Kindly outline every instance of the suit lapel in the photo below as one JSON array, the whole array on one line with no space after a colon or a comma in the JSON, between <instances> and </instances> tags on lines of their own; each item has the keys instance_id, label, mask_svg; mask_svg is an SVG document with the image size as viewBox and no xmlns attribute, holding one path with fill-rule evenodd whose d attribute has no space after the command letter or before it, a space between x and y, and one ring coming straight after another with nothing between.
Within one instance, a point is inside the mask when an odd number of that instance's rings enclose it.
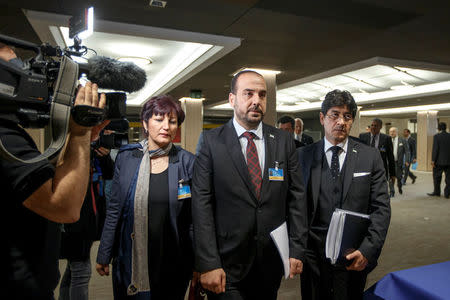
<instances>
[{"instance_id":1,"label":"suit lapel","mask_svg":"<svg viewBox=\"0 0 450 300\"><path fill-rule=\"evenodd\" d=\"M344 165L345 167L344 173L343 192L342 197L344 203L348 192L353 178L353 174L355 170L356 163L358 152L358 148L356 143L350 138L348 138L348 143L347 152Z\"/></svg>"},{"instance_id":2,"label":"suit lapel","mask_svg":"<svg viewBox=\"0 0 450 300\"><path fill-rule=\"evenodd\" d=\"M242 152L241 146L231 119L224 127L224 132L223 132L225 139L225 144L227 148L230 155L232 161L240 176L252 194L254 199L256 200L256 197L252 183L251 183L246 162L244 156Z\"/></svg>"},{"instance_id":3,"label":"suit lapel","mask_svg":"<svg viewBox=\"0 0 450 300\"><path fill-rule=\"evenodd\" d=\"M263 122L263 132L265 148L265 160L263 177L261 191L261 201L265 200L264 196L269 194L269 175L268 169L273 168L275 164L274 161L277 156L276 137L275 133L267 126ZM287 175L284 174L286 180Z\"/></svg>"},{"instance_id":4,"label":"suit lapel","mask_svg":"<svg viewBox=\"0 0 450 300\"><path fill-rule=\"evenodd\" d=\"M314 152L313 150L314 159L312 163L311 169L311 173L310 177L311 187L313 202L313 211L315 211L317 207L318 198L320 190L321 181L322 163L322 162L324 143L323 138L322 140L314 145Z\"/></svg>"}]
</instances>

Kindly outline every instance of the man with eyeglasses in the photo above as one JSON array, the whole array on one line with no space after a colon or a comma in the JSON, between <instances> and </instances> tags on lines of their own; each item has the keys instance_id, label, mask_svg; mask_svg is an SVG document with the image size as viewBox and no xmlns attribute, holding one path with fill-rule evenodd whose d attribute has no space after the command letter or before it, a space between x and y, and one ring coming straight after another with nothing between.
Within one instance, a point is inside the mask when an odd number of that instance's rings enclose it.
<instances>
[{"instance_id":1,"label":"man with eyeglasses","mask_svg":"<svg viewBox=\"0 0 450 300\"><path fill-rule=\"evenodd\" d=\"M334 90L327 94L322 104L320 115L320 121L324 128L325 137L316 143L298 149L299 161L304 179L308 203L309 223L308 245L301 282L302 299L326 299L343 300L362 299L367 275L375 267L385 240L390 220L390 204L382 159L378 150L348 137L358 108L351 94L346 91ZM332 215L336 208L370 215L370 224L359 247L345 257L348 261L346 266L332 265L325 255L326 238Z\"/></svg>"}]
</instances>

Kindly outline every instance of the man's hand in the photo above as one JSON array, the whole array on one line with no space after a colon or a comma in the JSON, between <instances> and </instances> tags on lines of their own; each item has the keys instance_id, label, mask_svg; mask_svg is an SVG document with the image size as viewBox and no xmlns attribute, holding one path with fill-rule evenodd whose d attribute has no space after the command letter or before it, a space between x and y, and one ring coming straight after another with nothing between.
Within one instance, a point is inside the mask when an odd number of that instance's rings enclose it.
<instances>
[{"instance_id":1,"label":"man's hand","mask_svg":"<svg viewBox=\"0 0 450 300\"><path fill-rule=\"evenodd\" d=\"M109 276L109 264L101 264L97 263L96 268L97 272L102 276Z\"/></svg>"},{"instance_id":2,"label":"man's hand","mask_svg":"<svg viewBox=\"0 0 450 300\"><path fill-rule=\"evenodd\" d=\"M348 260L353 260L352 264L349 266L345 268L348 270L361 271L365 269L368 263L368 261L362 254L359 250L357 250L347 255L346 258Z\"/></svg>"},{"instance_id":3,"label":"man's hand","mask_svg":"<svg viewBox=\"0 0 450 300\"><path fill-rule=\"evenodd\" d=\"M390 178L393 184L394 182L395 184L396 179L396 176L390 176Z\"/></svg>"},{"instance_id":4,"label":"man's hand","mask_svg":"<svg viewBox=\"0 0 450 300\"><path fill-rule=\"evenodd\" d=\"M434 162L431 162L432 169L433 168L437 167L436 166Z\"/></svg>"},{"instance_id":5,"label":"man's hand","mask_svg":"<svg viewBox=\"0 0 450 300\"><path fill-rule=\"evenodd\" d=\"M408 167L410 165L409 162L405 162L405 166Z\"/></svg>"},{"instance_id":6,"label":"man's hand","mask_svg":"<svg viewBox=\"0 0 450 300\"><path fill-rule=\"evenodd\" d=\"M104 148L105 147L100 147L96 149L94 149L94 150L97 155L97 156L102 157L108 155L110 153L110 149Z\"/></svg>"},{"instance_id":7,"label":"man's hand","mask_svg":"<svg viewBox=\"0 0 450 300\"><path fill-rule=\"evenodd\" d=\"M200 277L200 282L203 287L204 288L217 294L225 292L226 276L225 271L221 268L217 269L215 269L201 274Z\"/></svg>"},{"instance_id":8,"label":"man's hand","mask_svg":"<svg viewBox=\"0 0 450 300\"><path fill-rule=\"evenodd\" d=\"M303 270L303 262L300 260L293 258L289 258L290 266L290 272L289 277L293 279L296 274L301 274Z\"/></svg>"}]
</instances>

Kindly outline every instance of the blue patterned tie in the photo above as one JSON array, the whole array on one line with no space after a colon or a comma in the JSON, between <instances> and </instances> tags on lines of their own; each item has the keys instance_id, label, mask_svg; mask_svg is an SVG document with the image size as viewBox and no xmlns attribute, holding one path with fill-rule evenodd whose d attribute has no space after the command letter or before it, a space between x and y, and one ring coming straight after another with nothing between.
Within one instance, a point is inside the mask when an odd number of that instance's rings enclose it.
<instances>
[{"instance_id":1,"label":"blue patterned tie","mask_svg":"<svg viewBox=\"0 0 450 300\"><path fill-rule=\"evenodd\" d=\"M339 159L339 152L341 149L341 147L337 146L333 146L330 148L332 151L331 167L330 168L333 179L336 179L339 175L340 170Z\"/></svg>"}]
</instances>

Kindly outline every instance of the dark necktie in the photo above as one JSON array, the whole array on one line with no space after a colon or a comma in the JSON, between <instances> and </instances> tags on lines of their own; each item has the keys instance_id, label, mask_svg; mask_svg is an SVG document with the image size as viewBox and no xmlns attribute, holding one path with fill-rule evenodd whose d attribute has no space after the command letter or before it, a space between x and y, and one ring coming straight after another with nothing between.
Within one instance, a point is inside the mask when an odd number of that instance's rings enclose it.
<instances>
[{"instance_id":1,"label":"dark necktie","mask_svg":"<svg viewBox=\"0 0 450 300\"><path fill-rule=\"evenodd\" d=\"M375 137L373 134L370 146L373 147L375 147Z\"/></svg>"},{"instance_id":2,"label":"dark necktie","mask_svg":"<svg viewBox=\"0 0 450 300\"><path fill-rule=\"evenodd\" d=\"M333 179L336 179L339 175L340 168L339 161L339 152L341 149L341 147L337 146L333 146L330 148L332 151L331 167L330 168Z\"/></svg>"},{"instance_id":3,"label":"dark necktie","mask_svg":"<svg viewBox=\"0 0 450 300\"><path fill-rule=\"evenodd\" d=\"M249 132L244 132L243 135L248 141L246 150L247 164L249 173L254 189L256 196L259 201L260 198L260 193L262 180L261 171L257 150L253 139L257 136L253 133Z\"/></svg>"}]
</instances>

